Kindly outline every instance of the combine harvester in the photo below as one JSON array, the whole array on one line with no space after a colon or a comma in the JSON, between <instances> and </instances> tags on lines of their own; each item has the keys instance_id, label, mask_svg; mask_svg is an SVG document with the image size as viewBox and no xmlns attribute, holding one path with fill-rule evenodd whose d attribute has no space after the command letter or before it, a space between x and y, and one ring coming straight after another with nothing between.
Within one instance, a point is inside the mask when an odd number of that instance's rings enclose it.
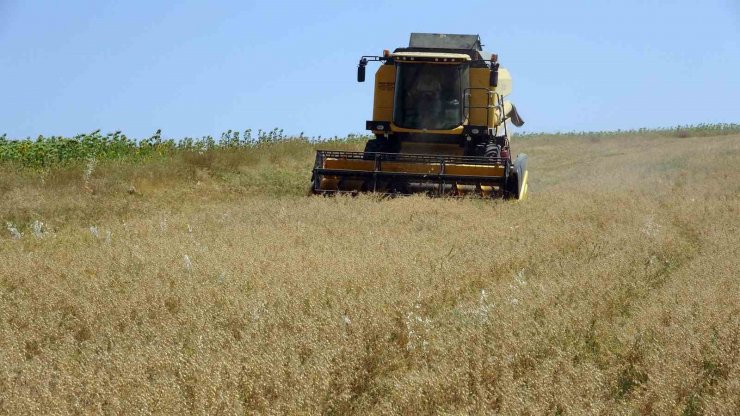
<instances>
[{"instance_id":1,"label":"combine harvester","mask_svg":"<svg viewBox=\"0 0 740 416\"><path fill-rule=\"evenodd\" d=\"M432 196L451 196L478 195L483 197L523 199L527 192L527 156L521 153L512 161L506 121L519 127L524 123L514 106L504 98L511 93L512 80L508 70L500 67L497 55L483 52L479 35L461 35L412 33L408 48L398 48L392 53L386 49L382 56L362 56L357 75L358 82L364 82L366 65L371 61L382 62L375 76L373 120L366 122L366 128L376 136L367 142L364 152L318 151L313 171L311 192L318 194L373 192L392 194L426 193Z\"/></svg>"}]
</instances>

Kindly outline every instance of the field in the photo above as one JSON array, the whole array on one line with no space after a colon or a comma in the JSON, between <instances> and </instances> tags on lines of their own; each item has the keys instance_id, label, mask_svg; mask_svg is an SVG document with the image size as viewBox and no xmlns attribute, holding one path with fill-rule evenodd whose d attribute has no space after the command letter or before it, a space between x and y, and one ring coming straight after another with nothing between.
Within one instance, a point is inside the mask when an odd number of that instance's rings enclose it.
<instances>
[{"instance_id":1,"label":"field","mask_svg":"<svg viewBox=\"0 0 740 416\"><path fill-rule=\"evenodd\" d=\"M143 144L96 134L75 140L56 138L14 143L0 139L0 414L286 414L632 414L739 415L740 407L740 132L720 129L679 130L523 136L513 142L513 151L529 154L530 199L520 202L403 198L306 196L315 147L360 150L362 138L316 142L260 133L255 140L229 136L223 145L205 139L182 144L155 137Z\"/></svg>"}]
</instances>

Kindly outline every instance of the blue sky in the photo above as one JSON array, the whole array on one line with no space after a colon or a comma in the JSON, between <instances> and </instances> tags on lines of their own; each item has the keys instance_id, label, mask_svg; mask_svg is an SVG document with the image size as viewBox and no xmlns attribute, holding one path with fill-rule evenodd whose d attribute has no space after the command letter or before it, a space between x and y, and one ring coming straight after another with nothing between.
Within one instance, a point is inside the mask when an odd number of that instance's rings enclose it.
<instances>
[{"instance_id":1,"label":"blue sky","mask_svg":"<svg viewBox=\"0 0 740 416\"><path fill-rule=\"evenodd\" d=\"M740 0L520 1L429 1L307 2L193 1L167 2L130 0L125 2L0 0L0 132L12 137L44 135L69 135L101 129L105 132L121 130L133 137L147 137L160 127L166 137L216 135L228 129L269 129L279 126L289 133L329 136L362 133L372 108L372 82L356 83L357 58L408 44L409 32L479 33L489 51L497 52L515 80L512 99L527 123L520 132L621 129L715 122L740 122Z\"/></svg>"}]
</instances>

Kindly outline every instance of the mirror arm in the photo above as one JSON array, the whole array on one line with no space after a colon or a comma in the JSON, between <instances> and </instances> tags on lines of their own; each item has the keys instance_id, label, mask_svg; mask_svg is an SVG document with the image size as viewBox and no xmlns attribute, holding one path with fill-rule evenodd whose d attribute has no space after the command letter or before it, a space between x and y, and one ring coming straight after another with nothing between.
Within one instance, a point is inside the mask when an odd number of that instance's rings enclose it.
<instances>
[{"instance_id":1,"label":"mirror arm","mask_svg":"<svg viewBox=\"0 0 740 416\"><path fill-rule=\"evenodd\" d=\"M357 72L357 82L365 82L365 74L366 70L365 69L368 63L372 61L379 61L384 62L388 60L388 57L374 56L362 56L359 62Z\"/></svg>"}]
</instances>

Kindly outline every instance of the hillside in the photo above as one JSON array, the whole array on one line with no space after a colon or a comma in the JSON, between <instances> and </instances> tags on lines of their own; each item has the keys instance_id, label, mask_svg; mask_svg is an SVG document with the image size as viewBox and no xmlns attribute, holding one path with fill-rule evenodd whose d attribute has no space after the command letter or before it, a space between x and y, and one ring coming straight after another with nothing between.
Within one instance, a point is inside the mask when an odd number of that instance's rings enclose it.
<instances>
[{"instance_id":1,"label":"hillside","mask_svg":"<svg viewBox=\"0 0 740 416\"><path fill-rule=\"evenodd\" d=\"M740 414L740 168L740 133L716 135L682 131L567 135L527 135L512 142L513 151L529 154L530 199L520 202L453 199L306 196L315 147L361 150L362 138L317 143L302 139L265 140L249 146L170 148L158 142L143 151L121 145L123 156L59 153L78 147L62 145L33 158L13 147L0 166L0 361L0 413L125 413L133 409L158 413L345 413L660 414Z\"/></svg>"}]
</instances>

